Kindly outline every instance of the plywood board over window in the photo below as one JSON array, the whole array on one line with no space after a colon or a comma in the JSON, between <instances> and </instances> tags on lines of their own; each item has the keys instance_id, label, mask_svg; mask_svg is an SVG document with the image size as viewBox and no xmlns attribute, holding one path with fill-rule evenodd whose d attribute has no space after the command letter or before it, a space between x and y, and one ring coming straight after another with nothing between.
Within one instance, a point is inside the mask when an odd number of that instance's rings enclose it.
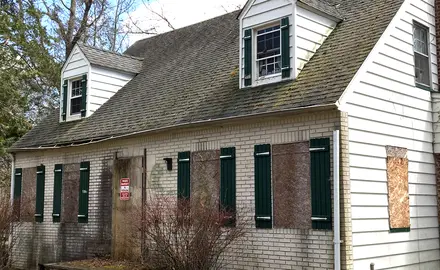
<instances>
[{"instance_id":1,"label":"plywood board over window","mask_svg":"<svg viewBox=\"0 0 440 270\"><path fill-rule=\"evenodd\" d=\"M66 223L77 223L78 219L78 197L80 177L80 164L79 163L75 164L65 164L64 167L63 176L62 199L61 222Z\"/></svg>"},{"instance_id":2,"label":"plywood board over window","mask_svg":"<svg viewBox=\"0 0 440 270\"><path fill-rule=\"evenodd\" d=\"M301 142L286 144L273 145L272 152L273 173L274 209L274 226L286 228L311 229L311 197L310 174L310 162L309 141Z\"/></svg>"},{"instance_id":3,"label":"plywood board over window","mask_svg":"<svg viewBox=\"0 0 440 270\"><path fill-rule=\"evenodd\" d=\"M408 179L408 166L407 149L393 146L386 146L387 160L387 175L388 185L389 223L391 232L408 231L410 227L410 211L409 202Z\"/></svg>"},{"instance_id":4,"label":"plywood board over window","mask_svg":"<svg viewBox=\"0 0 440 270\"><path fill-rule=\"evenodd\" d=\"M36 166L31 168L23 168L22 189L22 196L20 214L20 220L23 222L33 222L35 213L36 201L36 174L37 170Z\"/></svg>"},{"instance_id":5,"label":"plywood board over window","mask_svg":"<svg viewBox=\"0 0 440 270\"><path fill-rule=\"evenodd\" d=\"M191 204L195 203L199 203L203 205L209 205L214 206L214 203L219 203L220 185L220 167L219 150L214 150L210 151L200 151L191 153Z\"/></svg>"}]
</instances>

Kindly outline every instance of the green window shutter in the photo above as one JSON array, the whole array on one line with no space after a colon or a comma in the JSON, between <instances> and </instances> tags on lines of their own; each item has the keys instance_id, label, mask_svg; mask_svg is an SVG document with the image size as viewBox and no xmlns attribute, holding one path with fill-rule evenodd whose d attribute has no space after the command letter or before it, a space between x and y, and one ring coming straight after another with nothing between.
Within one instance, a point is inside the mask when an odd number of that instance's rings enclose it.
<instances>
[{"instance_id":1,"label":"green window shutter","mask_svg":"<svg viewBox=\"0 0 440 270\"><path fill-rule=\"evenodd\" d=\"M310 140L311 175L311 188L312 210L312 229L325 229L332 230L331 211L332 211L331 200L330 173L330 138L321 138L319 139L314 139Z\"/></svg>"},{"instance_id":2,"label":"green window shutter","mask_svg":"<svg viewBox=\"0 0 440 270\"><path fill-rule=\"evenodd\" d=\"M89 192L89 188L90 166L90 162L81 162L80 165L80 178L79 193L78 223L87 223L88 221L88 214Z\"/></svg>"},{"instance_id":3,"label":"green window shutter","mask_svg":"<svg viewBox=\"0 0 440 270\"><path fill-rule=\"evenodd\" d=\"M14 221L18 221L20 218L21 195L22 191L22 169L20 168L16 168L15 170L14 177L14 181L13 200L13 207Z\"/></svg>"},{"instance_id":4,"label":"green window shutter","mask_svg":"<svg viewBox=\"0 0 440 270\"><path fill-rule=\"evenodd\" d=\"M67 112L67 108L68 90L68 80L64 80L63 89L63 96L62 113L62 120L65 121L66 119Z\"/></svg>"},{"instance_id":5,"label":"green window shutter","mask_svg":"<svg viewBox=\"0 0 440 270\"><path fill-rule=\"evenodd\" d=\"M22 190L22 170L21 168L17 168L15 169L14 182L14 187L13 196L14 200L16 199L20 199Z\"/></svg>"},{"instance_id":6,"label":"green window shutter","mask_svg":"<svg viewBox=\"0 0 440 270\"><path fill-rule=\"evenodd\" d=\"M243 40L244 44L244 85L249 87L252 83L252 31L253 30L249 29L244 31L244 36Z\"/></svg>"},{"instance_id":7,"label":"green window shutter","mask_svg":"<svg viewBox=\"0 0 440 270\"><path fill-rule=\"evenodd\" d=\"M227 217L225 220L226 225L231 225L235 224L236 198L236 174L235 151L235 147L229 148L221 148L220 155L220 161L221 165L220 172L220 184L221 188L220 193L220 204L223 210L227 212Z\"/></svg>"},{"instance_id":8,"label":"green window shutter","mask_svg":"<svg viewBox=\"0 0 440 270\"><path fill-rule=\"evenodd\" d=\"M281 44L282 72L282 78L289 78L290 76L290 43L289 30L290 26L289 23L289 19L290 18L286 17L281 20Z\"/></svg>"},{"instance_id":9,"label":"green window shutter","mask_svg":"<svg viewBox=\"0 0 440 270\"><path fill-rule=\"evenodd\" d=\"M179 152L178 155L178 170L177 175L178 173L177 184L177 193L178 199L189 199L190 197L190 153L189 151L187 152Z\"/></svg>"},{"instance_id":10,"label":"green window shutter","mask_svg":"<svg viewBox=\"0 0 440 270\"><path fill-rule=\"evenodd\" d=\"M53 222L60 222L61 210L61 206L62 186L63 166L62 164L56 164L54 170L54 183L53 204L53 209L52 218Z\"/></svg>"},{"instance_id":11,"label":"green window shutter","mask_svg":"<svg viewBox=\"0 0 440 270\"><path fill-rule=\"evenodd\" d=\"M44 208L44 199L45 179L45 167L46 166L42 165L41 166L37 166L37 173L36 194L36 200L35 217L35 221L38 222L43 222Z\"/></svg>"},{"instance_id":12,"label":"green window shutter","mask_svg":"<svg viewBox=\"0 0 440 270\"><path fill-rule=\"evenodd\" d=\"M81 109L81 117L85 117L86 116L87 98L87 75L83 75L82 78L81 84L82 88L82 92Z\"/></svg>"},{"instance_id":13,"label":"green window shutter","mask_svg":"<svg viewBox=\"0 0 440 270\"><path fill-rule=\"evenodd\" d=\"M271 180L271 147L268 143L264 145L255 145L254 160L255 186L255 212L256 228L272 228L272 203Z\"/></svg>"}]
</instances>

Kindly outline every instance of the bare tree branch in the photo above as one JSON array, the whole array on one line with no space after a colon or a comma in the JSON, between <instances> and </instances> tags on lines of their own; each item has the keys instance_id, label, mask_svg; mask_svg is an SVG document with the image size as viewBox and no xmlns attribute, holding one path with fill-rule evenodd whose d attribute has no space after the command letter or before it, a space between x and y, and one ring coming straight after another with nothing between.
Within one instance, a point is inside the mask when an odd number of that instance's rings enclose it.
<instances>
[{"instance_id":1,"label":"bare tree branch","mask_svg":"<svg viewBox=\"0 0 440 270\"><path fill-rule=\"evenodd\" d=\"M155 15L159 17L160 20L162 20L167 23L168 27L173 30L175 30L175 28L171 23L168 18L164 15L163 7L161 7L161 11L160 13L152 9L148 2L150 1L148 0L147 1L147 2L144 0L142 0L143 3L146 8Z\"/></svg>"}]
</instances>

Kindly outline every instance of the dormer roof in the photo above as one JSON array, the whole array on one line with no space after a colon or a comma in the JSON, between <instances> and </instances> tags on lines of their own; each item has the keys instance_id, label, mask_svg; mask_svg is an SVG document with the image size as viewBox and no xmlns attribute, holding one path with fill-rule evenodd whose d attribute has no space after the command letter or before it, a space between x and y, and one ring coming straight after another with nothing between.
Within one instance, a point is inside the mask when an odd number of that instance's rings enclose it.
<instances>
[{"instance_id":1,"label":"dormer roof","mask_svg":"<svg viewBox=\"0 0 440 270\"><path fill-rule=\"evenodd\" d=\"M56 147L78 143L109 139L166 129L223 120L290 111L319 106L334 106L402 4L404 0L351 0L342 2L338 9L344 18L317 51L295 80L244 89L239 89L238 67L239 59L239 22L236 18L239 12L230 13L216 18L137 42L128 50L130 54L141 55L147 59L141 72L114 95L91 116L73 123L58 123L58 112L50 115L15 144L10 151Z\"/></svg>"},{"instance_id":2,"label":"dormer roof","mask_svg":"<svg viewBox=\"0 0 440 270\"><path fill-rule=\"evenodd\" d=\"M90 63L90 64L125 72L137 74L141 71L143 59L141 58L128 55L124 54L121 54L97 48L92 46L87 45L83 43L77 43L78 46L84 55Z\"/></svg>"},{"instance_id":3,"label":"dormer roof","mask_svg":"<svg viewBox=\"0 0 440 270\"><path fill-rule=\"evenodd\" d=\"M339 11L340 3L342 1L334 0L296 0L296 1L321 12L337 20L343 20L343 16L341 11ZM237 17L240 17L247 7L251 5L255 0L248 0L245 4L242 10L239 12Z\"/></svg>"}]
</instances>

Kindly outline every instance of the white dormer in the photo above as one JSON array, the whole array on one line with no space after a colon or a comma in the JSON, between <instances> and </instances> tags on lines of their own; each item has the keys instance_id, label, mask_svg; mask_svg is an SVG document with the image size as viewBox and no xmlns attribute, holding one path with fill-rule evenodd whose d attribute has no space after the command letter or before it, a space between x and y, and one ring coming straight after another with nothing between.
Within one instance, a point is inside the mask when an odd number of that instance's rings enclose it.
<instances>
[{"instance_id":1,"label":"white dormer","mask_svg":"<svg viewBox=\"0 0 440 270\"><path fill-rule=\"evenodd\" d=\"M240 88L249 87L295 79L305 65L311 58L336 26L339 21L336 7L329 6L319 0L249 0L246 4L239 16L240 24ZM324 6L326 12L321 11Z\"/></svg>"},{"instance_id":2,"label":"white dormer","mask_svg":"<svg viewBox=\"0 0 440 270\"><path fill-rule=\"evenodd\" d=\"M62 84L60 96L60 122L78 120L91 115L120 89L138 74L142 66L142 59L138 58L102 50L83 44L77 44L73 49L62 69L61 80Z\"/></svg>"}]
</instances>

